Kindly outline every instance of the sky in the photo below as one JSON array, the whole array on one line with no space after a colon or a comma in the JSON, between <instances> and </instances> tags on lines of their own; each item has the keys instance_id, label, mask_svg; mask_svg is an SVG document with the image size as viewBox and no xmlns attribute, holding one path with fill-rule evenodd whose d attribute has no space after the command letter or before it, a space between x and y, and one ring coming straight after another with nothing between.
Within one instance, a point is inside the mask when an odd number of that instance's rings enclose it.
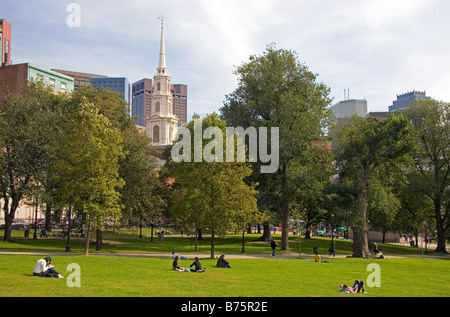
<instances>
[{"instance_id":1,"label":"sky","mask_svg":"<svg viewBox=\"0 0 450 317\"><path fill-rule=\"evenodd\" d=\"M143 78L154 78L159 59L160 21L158 17L164 15L166 61L172 84L188 84L188 121L195 112L202 116L219 110L226 98L238 85L237 76L233 73L237 66L249 61L251 55L262 55L268 44L275 43L276 47L292 50L297 53L299 61L307 65L310 71L317 74L317 81L329 86L333 104L345 99L344 90L348 91L350 99L367 99L368 111L386 111L398 95L415 90L426 91L427 97L450 102L450 1L446 0L158 0L80 0L76 1L54 0L0 0L0 17L12 24L12 64L31 63L43 67L98 74L114 77L127 77L131 84Z\"/></svg>"}]
</instances>

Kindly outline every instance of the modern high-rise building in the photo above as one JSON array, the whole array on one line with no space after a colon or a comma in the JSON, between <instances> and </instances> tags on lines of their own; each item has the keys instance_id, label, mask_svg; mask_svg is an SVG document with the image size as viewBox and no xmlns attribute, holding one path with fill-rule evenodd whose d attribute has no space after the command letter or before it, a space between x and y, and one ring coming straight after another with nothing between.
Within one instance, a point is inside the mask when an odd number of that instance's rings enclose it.
<instances>
[{"instance_id":1,"label":"modern high-rise building","mask_svg":"<svg viewBox=\"0 0 450 317\"><path fill-rule=\"evenodd\" d=\"M145 78L132 84L132 108L131 113L132 117L136 118L136 124L140 126L145 127L145 119L151 116L152 95L153 91L153 86L152 79Z\"/></svg>"},{"instance_id":2,"label":"modern high-rise building","mask_svg":"<svg viewBox=\"0 0 450 317\"><path fill-rule=\"evenodd\" d=\"M0 19L0 47L1 45L0 51L1 55L0 60L0 66L10 65L11 63L11 25L5 20L4 19Z\"/></svg>"},{"instance_id":3,"label":"modern high-rise building","mask_svg":"<svg viewBox=\"0 0 450 317\"><path fill-rule=\"evenodd\" d=\"M401 110L411 105L412 105L414 100L424 100L429 99L427 98L425 90L424 92L416 91L414 89L414 91L406 93L399 95L397 95L397 100L394 100L392 106L389 106L389 112L391 112Z\"/></svg>"},{"instance_id":4,"label":"modern high-rise building","mask_svg":"<svg viewBox=\"0 0 450 317\"><path fill-rule=\"evenodd\" d=\"M98 77L94 77L89 80L92 87L98 88L102 87L107 88L111 90L119 92L121 94L121 98L125 100L128 106L130 105L131 93L131 88L128 79L124 77L104 77L106 78Z\"/></svg>"},{"instance_id":5,"label":"modern high-rise building","mask_svg":"<svg viewBox=\"0 0 450 317\"><path fill-rule=\"evenodd\" d=\"M341 101L334 105L330 107L334 114L337 119L349 118L355 114L364 118L367 114L367 101L358 99L351 99L342 101Z\"/></svg>"},{"instance_id":6,"label":"modern high-rise building","mask_svg":"<svg viewBox=\"0 0 450 317\"><path fill-rule=\"evenodd\" d=\"M57 72L74 78L75 82L75 85L74 90L77 91L79 87L88 86L90 86L90 79L93 78L107 78L107 76L103 75L94 74L86 73L71 71L55 69L52 69L52 71L56 71Z\"/></svg>"},{"instance_id":7,"label":"modern high-rise building","mask_svg":"<svg viewBox=\"0 0 450 317\"><path fill-rule=\"evenodd\" d=\"M152 115L151 109L152 103L152 95L154 91L153 83L152 79L144 78L132 84L132 116L136 118L137 125L141 126L145 126L145 119ZM187 85L179 84L174 84L170 86L173 99L173 112L179 119L179 126L183 125L187 123Z\"/></svg>"},{"instance_id":8,"label":"modern high-rise building","mask_svg":"<svg viewBox=\"0 0 450 317\"><path fill-rule=\"evenodd\" d=\"M179 125L181 126L187 123L187 85L179 84L173 84L171 90L173 98L173 111L175 115L179 118Z\"/></svg>"}]
</instances>

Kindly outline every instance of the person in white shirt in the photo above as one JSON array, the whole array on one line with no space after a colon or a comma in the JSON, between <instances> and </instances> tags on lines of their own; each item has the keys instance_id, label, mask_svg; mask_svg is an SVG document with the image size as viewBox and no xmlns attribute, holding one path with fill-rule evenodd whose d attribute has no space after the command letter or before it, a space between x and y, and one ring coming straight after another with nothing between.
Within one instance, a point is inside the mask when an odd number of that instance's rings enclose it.
<instances>
[{"instance_id":1,"label":"person in white shirt","mask_svg":"<svg viewBox=\"0 0 450 317\"><path fill-rule=\"evenodd\" d=\"M42 259L40 259L37 261L33 270L33 275L36 276L48 277L52 277L65 278L59 274L53 267L51 264L51 257L46 257Z\"/></svg>"}]
</instances>

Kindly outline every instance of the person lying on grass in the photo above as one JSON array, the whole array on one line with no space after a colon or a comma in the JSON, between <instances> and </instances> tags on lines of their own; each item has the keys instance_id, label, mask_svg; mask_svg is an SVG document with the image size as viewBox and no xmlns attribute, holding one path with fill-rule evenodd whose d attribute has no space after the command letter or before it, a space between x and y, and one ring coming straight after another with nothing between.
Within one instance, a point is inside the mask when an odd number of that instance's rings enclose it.
<instances>
[{"instance_id":1,"label":"person lying on grass","mask_svg":"<svg viewBox=\"0 0 450 317\"><path fill-rule=\"evenodd\" d=\"M340 284L341 292L352 293L358 293L362 291L362 292L367 294L367 293L364 288L364 282L362 281L355 280L353 287L349 287L345 284Z\"/></svg>"}]
</instances>

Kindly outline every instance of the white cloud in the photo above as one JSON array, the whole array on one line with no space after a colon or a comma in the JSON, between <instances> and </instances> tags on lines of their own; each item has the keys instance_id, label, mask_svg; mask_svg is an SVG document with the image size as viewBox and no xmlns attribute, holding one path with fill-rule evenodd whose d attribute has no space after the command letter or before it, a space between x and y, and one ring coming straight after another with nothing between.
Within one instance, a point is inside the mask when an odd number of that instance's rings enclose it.
<instances>
[{"instance_id":1,"label":"white cloud","mask_svg":"<svg viewBox=\"0 0 450 317\"><path fill-rule=\"evenodd\" d=\"M232 73L234 67L246 61L250 55L261 55L268 43L275 42L277 47L295 50L312 71L319 74L319 79L329 86L336 101L343 99L343 89L349 89L352 98L367 98L369 109L386 110L397 94L415 89L424 90L433 97L450 100L448 83L450 43L447 39L449 2L445 0L301 0L168 0L164 1L134 0L129 2L106 0L77 0L81 8L81 28L69 28L65 23L68 13L66 9L67 4L57 0L37 1L24 0L7 2L2 8L2 18L13 21L13 62L33 62L49 68L59 68L126 77L132 82L145 77L153 77L157 65L160 33L158 15L165 15L167 64L174 83L183 83L189 86L188 113L209 113L221 107L225 96L236 88L236 78Z\"/></svg>"}]
</instances>

